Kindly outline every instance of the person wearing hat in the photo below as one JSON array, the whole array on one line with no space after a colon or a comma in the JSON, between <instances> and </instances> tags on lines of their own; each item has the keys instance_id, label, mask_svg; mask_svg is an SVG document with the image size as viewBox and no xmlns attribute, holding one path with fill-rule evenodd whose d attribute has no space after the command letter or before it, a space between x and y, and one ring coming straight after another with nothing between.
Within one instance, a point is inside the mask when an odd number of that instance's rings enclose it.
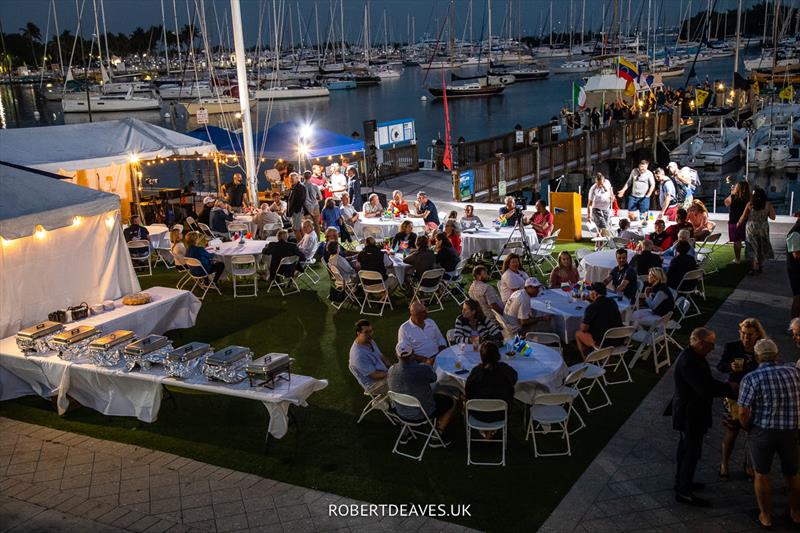
<instances>
[{"instance_id":1,"label":"person wearing hat","mask_svg":"<svg viewBox=\"0 0 800 533\"><path fill-rule=\"evenodd\" d=\"M755 492L759 510L756 520L762 528L770 528L772 524L771 485L769 477L773 456L778 454L789 495L790 519L796 527L800 526L800 475L798 471L798 456L797 433L800 428L800 370L793 366L781 364L777 346L771 339L762 339L755 343L755 354L759 364L758 368L745 376L740 383L738 401L740 422L744 428L749 428L749 445L755 473Z\"/></svg>"},{"instance_id":2,"label":"person wearing hat","mask_svg":"<svg viewBox=\"0 0 800 533\"><path fill-rule=\"evenodd\" d=\"M800 211L794 214L797 220L787 236L786 242L787 246L787 271L792 292L793 297L791 311L792 318L800 317Z\"/></svg>"},{"instance_id":3,"label":"person wearing hat","mask_svg":"<svg viewBox=\"0 0 800 533\"><path fill-rule=\"evenodd\" d=\"M598 347L608 329L622 326L623 324L620 312L616 302L607 297L607 286L601 282L593 282L591 286L589 296L591 302L585 311L580 329L575 335L576 343L584 359L590 350Z\"/></svg>"},{"instance_id":4,"label":"person wearing hat","mask_svg":"<svg viewBox=\"0 0 800 533\"><path fill-rule=\"evenodd\" d=\"M441 435L451 420L454 411L455 403L452 397L442 394L435 393L432 387L437 381L436 374L431 365L421 361L420 354L415 353L412 343L400 339L396 346L396 353L398 357L398 362L391 366L388 371L387 382L389 391L410 395L418 399L424 412L431 420L435 420L436 429ZM395 411L399 417L411 421L418 421L424 418L419 409L395 404ZM440 441L433 439L429 445L434 448L441 447Z\"/></svg>"},{"instance_id":5,"label":"person wearing hat","mask_svg":"<svg viewBox=\"0 0 800 533\"><path fill-rule=\"evenodd\" d=\"M523 286L523 290L518 290L512 293L505 305L503 316L506 323L510 329L512 334L516 334L523 335L532 331L550 331L549 321L551 320L551 315L545 315L537 316L531 307L531 298L535 298L539 295L541 288L541 284L537 278L531 277L526 279Z\"/></svg>"},{"instance_id":6,"label":"person wearing hat","mask_svg":"<svg viewBox=\"0 0 800 533\"><path fill-rule=\"evenodd\" d=\"M210 213L214 206L215 202L215 198L211 196L205 196L203 199L203 206L200 212L197 217L197 222L210 226Z\"/></svg>"}]
</instances>

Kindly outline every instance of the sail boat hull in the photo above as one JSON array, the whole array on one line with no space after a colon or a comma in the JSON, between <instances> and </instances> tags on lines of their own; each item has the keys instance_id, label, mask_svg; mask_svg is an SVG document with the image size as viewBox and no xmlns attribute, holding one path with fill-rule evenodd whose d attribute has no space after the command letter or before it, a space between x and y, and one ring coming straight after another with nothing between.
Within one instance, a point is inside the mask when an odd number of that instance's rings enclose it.
<instances>
[{"instance_id":1,"label":"sail boat hull","mask_svg":"<svg viewBox=\"0 0 800 533\"><path fill-rule=\"evenodd\" d=\"M241 111L241 105L238 98L222 98L218 99L202 100L199 102L181 102L190 116L196 116L200 108L205 108L209 114L235 113ZM251 108L255 104L255 100L250 103Z\"/></svg>"},{"instance_id":2,"label":"sail boat hull","mask_svg":"<svg viewBox=\"0 0 800 533\"><path fill-rule=\"evenodd\" d=\"M103 112L140 111L151 110L160 108L160 101L158 98L140 97L132 97L128 98L122 97L92 95L87 98L85 94L78 96L77 95L62 99L62 107L64 113L87 113L91 111L92 113Z\"/></svg>"},{"instance_id":3,"label":"sail boat hull","mask_svg":"<svg viewBox=\"0 0 800 533\"><path fill-rule=\"evenodd\" d=\"M447 95L449 99L471 97L484 97L501 95L506 87L500 84L499 86L467 87L447 87ZM428 90L434 98L443 98L444 94L444 89L439 87L429 87Z\"/></svg>"},{"instance_id":4,"label":"sail boat hull","mask_svg":"<svg viewBox=\"0 0 800 533\"><path fill-rule=\"evenodd\" d=\"M254 98L257 100L284 100L295 99L318 98L324 98L330 95L328 87L275 87L268 89L259 89L254 92Z\"/></svg>"}]
</instances>

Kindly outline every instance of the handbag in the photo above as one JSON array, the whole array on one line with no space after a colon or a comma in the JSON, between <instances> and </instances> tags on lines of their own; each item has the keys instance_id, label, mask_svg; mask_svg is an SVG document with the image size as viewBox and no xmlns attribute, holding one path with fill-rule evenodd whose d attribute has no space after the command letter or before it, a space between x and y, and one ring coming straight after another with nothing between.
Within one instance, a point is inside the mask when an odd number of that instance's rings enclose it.
<instances>
[{"instance_id":1,"label":"handbag","mask_svg":"<svg viewBox=\"0 0 800 533\"><path fill-rule=\"evenodd\" d=\"M82 302L80 305L76 306L69 307L68 309L71 313L73 321L81 320L87 318L89 314L89 307L86 302Z\"/></svg>"},{"instance_id":2,"label":"handbag","mask_svg":"<svg viewBox=\"0 0 800 533\"><path fill-rule=\"evenodd\" d=\"M54 322L62 323L66 323L66 310L61 309L48 313L48 320Z\"/></svg>"}]
</instances>

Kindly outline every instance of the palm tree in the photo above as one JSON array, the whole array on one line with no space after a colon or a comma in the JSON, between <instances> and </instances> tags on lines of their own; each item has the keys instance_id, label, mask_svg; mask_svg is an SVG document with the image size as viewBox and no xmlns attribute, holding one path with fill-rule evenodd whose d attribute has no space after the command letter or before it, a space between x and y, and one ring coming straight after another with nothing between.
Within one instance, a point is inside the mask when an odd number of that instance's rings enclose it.
<instances>
[{"instance_id":1,"label":"palm tree","mask_svg":"<svg viewBox=\"0 0 800 533\"><path fill-rule=\"evenodd\" d=\"M32 22L28 22L24 27L20 29L22 36L28 39L31 49L34 64L38 70L38 66L37 55L34 46L34 41L41 42L41 32L39 28Z\"/></svg>"}]
</instances>

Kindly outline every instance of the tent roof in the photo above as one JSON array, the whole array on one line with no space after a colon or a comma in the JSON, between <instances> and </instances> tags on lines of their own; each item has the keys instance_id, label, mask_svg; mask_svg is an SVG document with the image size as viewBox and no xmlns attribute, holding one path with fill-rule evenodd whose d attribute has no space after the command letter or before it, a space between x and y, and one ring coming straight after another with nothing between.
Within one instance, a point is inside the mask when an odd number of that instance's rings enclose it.
<instances>
[{"instance_id":1,"label":"tent roof","mask_svg":"<svg viewBox=\"0 0 800 533\"><path fill-rule=\"evenodd\" d=\"M268 129L266 133L262 132L254 134L254 146L257 157L264 157L270 159L296 159L297 155L301 124L297 122L284 122L276 124ZM364 142L318 127L314 127L312 136L308 141L308 157L315 158L364 151ZM233 152L241 154L243 150L241 133L235 132L212 126L199 128L187 134L199 140L214 143L221 152Z\"/></svg>"},{"instance_id":2,"label":"tent roof","mask_svg":"<svg viewBox=\"0 0 800 533\"><path fill-rule=\"evenodd\" d=\"M0 236L10 240L32 235L40 223L47 231L71 225L75 216L89 217L119 209L120 205L119 197L113 194L75 185L62 180L60 176L41 171L16 166L0 161L0 188L3 192L0 196Z\"/></svg>"},{"instance_id":3,"label":"tent roof","mask_svg":"<svg viewBox=\"0 0 800 533\"><path fill-rule=\"evenodd\" d=\"M132 155L144 160L182 155L193 155L217 151L213 144L193 137L132 118L118 120L68 125L0 130L0 160L46 171L55 172L61 169L68 171L106 167L112 164L123 164L129 162Z\"/></svg>"}]
</instances>

